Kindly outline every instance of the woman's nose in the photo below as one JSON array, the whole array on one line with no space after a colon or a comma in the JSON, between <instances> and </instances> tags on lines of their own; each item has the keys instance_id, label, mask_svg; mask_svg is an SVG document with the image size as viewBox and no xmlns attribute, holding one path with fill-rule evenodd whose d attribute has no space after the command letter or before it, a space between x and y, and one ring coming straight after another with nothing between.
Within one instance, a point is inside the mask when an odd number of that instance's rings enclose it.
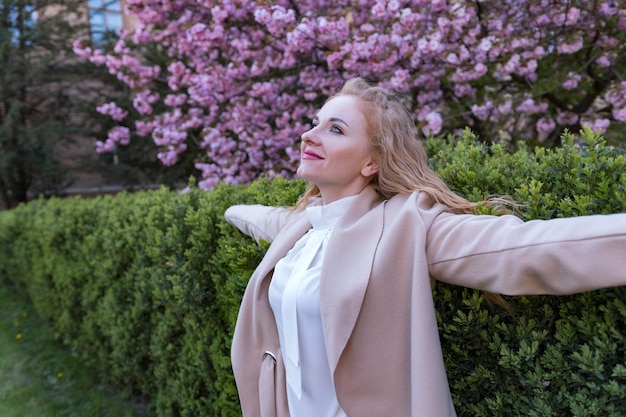
<instances>
[{"instance_id":1,"label":"woman's nose","mask_svg":"<svg viewBox=\"0 0 626 417\"><path fill-rule=\"evenodd\" d=\"M312 143L317 143L317 142L314 135L313 136L312 131L314 128L311 129L305 132L301 135L301 139L303 143L314 144Z\"/></svg>"}]
</instances>

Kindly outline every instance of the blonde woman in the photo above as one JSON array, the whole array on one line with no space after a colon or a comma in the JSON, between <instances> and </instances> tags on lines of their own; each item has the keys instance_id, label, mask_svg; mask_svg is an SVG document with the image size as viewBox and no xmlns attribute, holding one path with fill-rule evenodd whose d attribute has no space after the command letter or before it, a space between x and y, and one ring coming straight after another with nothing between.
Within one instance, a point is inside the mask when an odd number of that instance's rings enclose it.
<instances>
[{"instance_id":1,"label":"blonde woman","mask_svg":"<svg viewBox=\"0 0 626 417\"><path fill-rule=\"evenodd\" d=\"M476 205L454 194L429 168L426 153L419 142L411 116L393 93L356 77L350 81L315 114L312 128L302 135L299 175L311 184L294 209L259 206L232 206L225 214L228 221L253 238L273 242L251 278L243 299L233 340L232 363L244 416L341 417L455 417L445 371L432 298L431 279L500 294L566 294L626 284L626 214L524 222L512 215L494 216L472 214Z\"/></svg>"}]
</instances>

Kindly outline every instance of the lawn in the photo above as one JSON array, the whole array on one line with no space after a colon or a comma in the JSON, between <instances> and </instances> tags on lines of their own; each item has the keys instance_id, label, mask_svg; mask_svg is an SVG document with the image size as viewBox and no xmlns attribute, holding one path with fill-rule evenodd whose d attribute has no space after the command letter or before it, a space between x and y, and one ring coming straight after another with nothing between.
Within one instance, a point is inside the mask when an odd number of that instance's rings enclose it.
<instances>
[{"instance_id":1,"label":"lawn","mask_svg":"<svg viewBox=\"0 0 626 417\"><path fill-rule=\"evenodd\" d=\"M119 392L101 383L96 372L83 366L80 361L54 339L53 331L36 314L31 304L0 281L0 416L5 417L141 417L149 415L137 402L131 401Z\"/></svg>"}]
</instances>

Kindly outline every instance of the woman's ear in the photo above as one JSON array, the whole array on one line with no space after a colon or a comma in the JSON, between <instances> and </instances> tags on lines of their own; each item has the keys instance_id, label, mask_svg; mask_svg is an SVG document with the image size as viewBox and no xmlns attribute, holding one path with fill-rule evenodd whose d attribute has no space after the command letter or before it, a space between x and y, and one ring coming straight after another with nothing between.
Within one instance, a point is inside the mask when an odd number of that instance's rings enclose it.
<instances>
[{"instance_id":1,"label":"woman's ear","mask_svg":"<svg viewBox=\"0 0 626 417\"><path fill-rule=\"evenodd\" d=\"M379 171L379 163L373 159L370 159L363 167L361 171L361 174L365 177L369 177L375 174Z\"/></svg>"}]
</instances>

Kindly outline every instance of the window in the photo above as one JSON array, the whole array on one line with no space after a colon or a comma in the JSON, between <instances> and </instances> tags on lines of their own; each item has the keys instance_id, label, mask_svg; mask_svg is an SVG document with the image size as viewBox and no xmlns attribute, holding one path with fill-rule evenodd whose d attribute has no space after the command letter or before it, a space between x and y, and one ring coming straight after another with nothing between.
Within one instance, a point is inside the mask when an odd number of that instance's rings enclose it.
<instances>
[{"instance_id":1,"label":"window","mask_svg":"<svg viewBox=\"0 0 626 417\"><path fill-rule=\"evenodd\" d=\"M92 38L95 43L103 43L110 39L112 35L116 36L123 25L121 0L88 0L89 14Z\"/></svg>"},{"instance_id":2,"label":"window","mask_svg":"<svg viewBox=\"0 0 626 417\"><path fill-rule=\"evenodd\" d=\"M0 24L1 39L10 39L11 43L15 44L20 43L30 45L33 37L34 29L37 23L37 12L34 5L21 3L9 2L7 6L6 1L3 8L0 4L0 12L2 12L2 20Z\"/></svg>"}]
</instances>

